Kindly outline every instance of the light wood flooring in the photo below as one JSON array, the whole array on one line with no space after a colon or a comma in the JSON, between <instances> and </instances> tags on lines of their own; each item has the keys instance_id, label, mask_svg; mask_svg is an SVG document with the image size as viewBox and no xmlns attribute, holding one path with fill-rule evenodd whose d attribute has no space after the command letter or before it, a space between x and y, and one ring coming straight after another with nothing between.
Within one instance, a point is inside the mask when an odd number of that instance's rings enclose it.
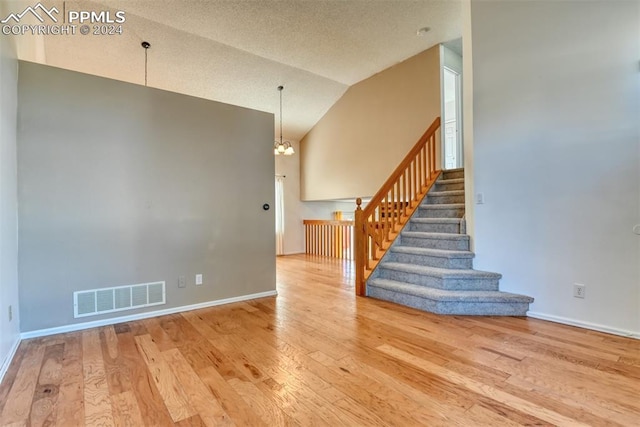
<instances>
[{"instance_id":1,"label":"light wood flooring","mask_svg":"<svg viewBox=\"0 0 640 427\"><path fill-rule=\"evenodd\" d=\"M640 341L526 318L438 316L354 295L350 262L302 256L278 257L278 296L77 332L23 341L0 388L0 425L115 426L193 426L366 425L413 426L607 425L640 426Z\"/></svg>"}]
</instances>

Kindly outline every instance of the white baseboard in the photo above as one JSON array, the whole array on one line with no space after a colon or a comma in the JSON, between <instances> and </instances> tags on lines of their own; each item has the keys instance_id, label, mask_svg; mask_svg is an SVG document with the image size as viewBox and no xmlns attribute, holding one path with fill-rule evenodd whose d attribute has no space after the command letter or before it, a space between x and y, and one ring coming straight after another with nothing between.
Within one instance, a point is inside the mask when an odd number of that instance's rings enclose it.
<instances>
[{"instance_id":1,"label":"white baseboard","mask_svg":"<svg viewBox=\"0 0 640 427\"><path fill-rule=\"evenodd\" d=\"M5 359L0 367L0 383L1 383L13 359L21 341L21 337L17 336L15 341Z\"/></svg>"},{"instance_id":2,"label":"white baseboard","mask_svg":"<svg viewBox=\"0 0 640 427\"><path fill-rule=\"evenodd\" d=\"M277 296L277 290L263 292L201 303L142 313L88 322L74 324L57 327L25 332L20 335L21 339L28 339L76 331L143 319L210 307L266 297Z\"/></svg>"},{"instance_id":3,"label":"white baseboard","mask_svg":"<svg viewBox=\"0 0 640 427\"><path fill-rule=\"evenodd\" d=\"M607 326L558 316L543 313L528 311L526 316L538 319L545 320L592 330L636 339L640 339L640 332L635 332Z\"/></svg>"}]
</instances>

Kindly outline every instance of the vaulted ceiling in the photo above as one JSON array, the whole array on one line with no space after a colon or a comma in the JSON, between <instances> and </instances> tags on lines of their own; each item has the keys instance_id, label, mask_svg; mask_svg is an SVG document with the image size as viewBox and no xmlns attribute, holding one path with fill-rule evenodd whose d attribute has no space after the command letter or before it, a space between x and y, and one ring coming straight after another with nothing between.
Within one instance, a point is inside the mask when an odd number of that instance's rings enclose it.
<instances>
[{"instance_id":1,"label":"vaulted ceiling","mask_svg":"<svg viewBox=\"0 0 640 427\"><path fill-rule=\"evenodd\" d=\"M148 86L241 106L275 113L278 120L278 85L284 85L284 137L300 140L350 86L439 43L458 38L461 34L461 3L456 0L268 1L118 0L70 1L42 1L43 5L66 10L113 11L122 10L126 12L122 35L83 35L17 36L19 59L26 60L138 84L144 84L144 50L140 44L143 40L152 43L148 53ZM11 12L19 12L36 1L8 1ZM427 26L432 29L423 36L417 36L416 30Z\"/></svg>"}]
</instances>

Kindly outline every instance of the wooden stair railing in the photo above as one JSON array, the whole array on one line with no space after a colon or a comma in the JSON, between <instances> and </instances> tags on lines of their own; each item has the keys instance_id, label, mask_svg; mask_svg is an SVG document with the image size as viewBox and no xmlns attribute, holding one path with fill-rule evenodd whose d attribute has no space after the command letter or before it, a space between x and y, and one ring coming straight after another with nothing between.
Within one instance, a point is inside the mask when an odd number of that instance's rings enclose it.
<instances>
[{"instance_id":1,"label":"wooden stair railing","mask_svg":"<svg viewBox=\"0 0 640 427\"><path fill-rule=\"evenodd\" d=\"M436 169L436 141L437 132L440 128L440 116L434 121L412 149L366 206L361 208L362 200L358 197L356 204L354 233L355 247L355 284L356 294L360 296L366 295L366 280L386 251L391 245L401 230L438 177L441 171Z\"/></svg>"},{"instance_id":2,"label":"wooden stair railing","mask_svg":"<svg viewBox=\"0 0 640 427\"><path fill-rule=\"evenodd\" d=\"M353 259L353 230L354 222L347 220L311 220L305 219L303 222L305 229L305 252L306 254L323 256L349 260Z\"/></svg>"}]
</instances>

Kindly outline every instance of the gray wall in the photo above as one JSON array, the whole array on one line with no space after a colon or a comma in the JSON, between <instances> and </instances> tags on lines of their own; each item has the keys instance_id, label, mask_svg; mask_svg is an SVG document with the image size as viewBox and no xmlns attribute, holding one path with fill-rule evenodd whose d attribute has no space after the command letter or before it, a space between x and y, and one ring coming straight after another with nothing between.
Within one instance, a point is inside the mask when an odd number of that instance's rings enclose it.
<instances>
[{"instance_id":1,"label":"gray wall","mask_svg":"<svg viewBox=\"0 0 640 427\"><path fill-rule=\"evenodd\" d=\"M275 262L274 211L263 211L262 205L274 201L273 115L214 102L44 66L21 62L19 75L18 158L20 307L23 314L22 332L74 323L72 291L166 280L168 305L150 309L162 309L267 291L275 290ZM194 274L204 273L204 286L194 287ZM186 275L188 287L179 290L177 283L179 275ZM116 313L111 317L136 313L128 311ZM99 320L103 317L95 316L77 321Z\"/></svg>"},{"instance_id":2,"label":"gray wall","mask_svg":"<svg viewBox=\"0 0 640 427\"><path fill-rule=\"evenodd\" d=\"M473 69L475 192L485 193L485 204L475 206L475 244L477 268L503 272L502 289L529 294L537 299L530 309L535 314L559 320L640 333L640 236L633 234L633 225L640 223L640 36L640 2L634 1L494 1L472 2L471 17ZM586 299L575 299L572 293L573 283L586 284Z\"/></svg>"},{"instance_id":3,"label":"gray wall","mask_svg":"<svg viewBox=\"0 0 640 427\"><path fill-rule=\"evenodd\" d=\"M19 338L18 293L18 250L17 227L17 180L16 157L16 129L18 65L12 39L3 35L0 39L0 379L2 375L2 369L7 356ZM9 306L12 306L13 320L9 321ZM0 16L4 16L3 5L0 3Z\"/></svg>"}]
</instances>

